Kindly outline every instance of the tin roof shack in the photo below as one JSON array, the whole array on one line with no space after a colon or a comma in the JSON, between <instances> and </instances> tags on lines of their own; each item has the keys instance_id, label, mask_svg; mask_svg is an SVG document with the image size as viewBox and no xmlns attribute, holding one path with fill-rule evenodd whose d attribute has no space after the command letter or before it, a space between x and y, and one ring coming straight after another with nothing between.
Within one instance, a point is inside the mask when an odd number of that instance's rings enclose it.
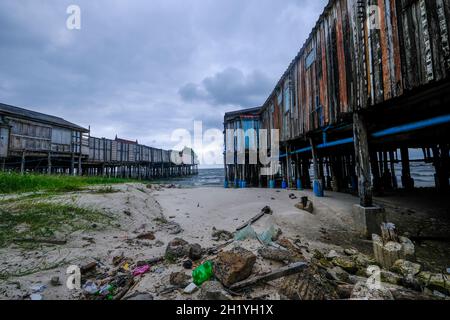
<instances>
[{"instance_id":1,"label":"tin roof shack","mask_svg":"<svg viewBox=\"0 0 450 320\"><path fill-rule=\"evenodd\" d=\"M88 144L89 130L58 117L53 116L5 104L0 103L0 125L1 131L0 156L2 159L2 167L6 168L10 167L15 169L20 163L20 168L22 172L26 170L39 171L52 171L52 165L59 168L69 168L72 172L74 169L74 158L76 157L78 162L87 157L89 152Z\"/></svg>"},{"instance_id":2,"label":"tin roof shack","mask_svg":"<svg viewBox=\"0 0 450 320\"><path fill-rule=\"evenodd\" d=\"M259 171L261 166L258 161L259 143L260 115L261 107L226 113L224 119L224 143L225 149L224 155L225 173L226 177L225 182L225 187L228 187L230 183L235 187L242 188L249 186L260 186L260 175Z\"/></svg>"}]
</instances>

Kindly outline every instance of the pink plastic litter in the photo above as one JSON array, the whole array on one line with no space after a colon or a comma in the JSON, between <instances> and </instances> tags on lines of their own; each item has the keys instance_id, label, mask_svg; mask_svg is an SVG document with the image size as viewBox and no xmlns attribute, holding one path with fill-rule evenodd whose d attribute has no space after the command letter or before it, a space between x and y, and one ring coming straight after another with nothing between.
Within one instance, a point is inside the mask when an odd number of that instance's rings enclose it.
<instances>
[{"instance_id":1,"label":"pink plastic litter","mask_svg":"<svg viewBox=\"0 0 450 320\"><path fill-rule=\"evenodd\" d=\"M148 265L143 265L145 266L137 267L133 272L133 276L138 276L146 273L150 271L150 266Z\"/></svg>"}]
</instances>

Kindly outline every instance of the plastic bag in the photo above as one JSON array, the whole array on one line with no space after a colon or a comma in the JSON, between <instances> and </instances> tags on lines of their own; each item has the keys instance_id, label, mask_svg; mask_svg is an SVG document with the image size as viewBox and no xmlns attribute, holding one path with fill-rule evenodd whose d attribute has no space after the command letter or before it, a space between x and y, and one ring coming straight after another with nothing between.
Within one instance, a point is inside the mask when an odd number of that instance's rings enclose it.
<instances>
[{"instance_id":1,"label":"plastic bag","mask_svg":"<svg viewBox=\"0 0 450 320\"><path fill-rule=\"evenodd\" d=\"M272 243L277 234L277 231L273 225L269 228L269 229L265 231L258 235L258 240L266 245L268 245Z\"/></svg>"},{"instance_id":2,"label":"plastic bag","mask_svg":"<svg viewBox=\"0 0 450 320\"><path fill-rule=\"evenodd\" d=\"M238 241L243 241L247 239L257 239L257 234L250 224L248 226L243 229L239 231L235 234L235 240Z\"/></svg>"},{"instance_id":3,"label":"plastic bag","mask_svg":"<svg viewBox=\"0 0 450 320\"><path fill-rule=\"evenodd\" d=\"M142 275L150 271L150 266L148 265L143 265L145 266L137 267L133 272L133 276L137 276Z\"/></svg>"}]
</instances>

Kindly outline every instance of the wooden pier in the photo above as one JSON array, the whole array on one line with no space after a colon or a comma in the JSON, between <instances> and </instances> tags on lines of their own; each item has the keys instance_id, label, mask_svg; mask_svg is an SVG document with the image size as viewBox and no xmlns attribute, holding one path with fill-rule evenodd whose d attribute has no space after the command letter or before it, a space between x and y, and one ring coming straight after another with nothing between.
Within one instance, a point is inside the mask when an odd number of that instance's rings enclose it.
<instances>
[{"instance_id":1,"label":"wooden pier","mask_svg":"<svg viewBox=\"0 0 450 320\"><path fill-rule=\"evenodd\" d=\"M76 175L90 175L148 180L193 175L198 174L198 164L197 157L192 149L186 148L181 151L163 150L139 144L138 141L131 141L119 138L111 139L91 137L89 130L60 118L0 103L0 170L11 170L23 172Z\"/></svg>"},{"instance_id":2,"label":"wooden pier","mask_svg":"<svg viewBox=\"0 0 450 320\"><path fill-rule=\"evenodd\" d=\"M415 184L411 176L409 149L423 149L423 161L434 165L436 171L435 180L436 189L441 192L449 192L450 160L449 154L450 140L450 78L450 1L439 0L331 0L326 7L306 42L279 81L271 94L261 107L227 113L224 122L225 129L268 129L268 147L275 129L280 131L280 173L274 176L261 175L262 164L248 164L250 148L245 149L247 164L225 161L226 185L238 187L247 186L295 188L313 188L317 196L323 196L327 190L358 193L362 207L371 207L373 193L382 194L398 188L413 189ZM239 137L234 137L234 150L226 137L225 157L231 160L238 151ZM401 181L397 181L395 167L398 162L402 164Z\"/></svg>"}]
</instances>

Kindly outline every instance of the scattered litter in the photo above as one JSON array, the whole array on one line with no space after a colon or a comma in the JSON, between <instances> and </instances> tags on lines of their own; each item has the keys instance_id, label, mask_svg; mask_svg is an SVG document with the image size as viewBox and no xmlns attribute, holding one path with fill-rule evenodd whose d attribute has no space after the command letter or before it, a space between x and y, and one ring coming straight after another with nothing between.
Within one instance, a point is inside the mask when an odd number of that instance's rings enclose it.
<instances>
[{"instance_id":1,"label":"scattered litter","mask_svg":"<svg viewBox=\"0 0 450 320\"><path fill-rule=\"evenodd\" d=\"M446 295L436 290L434 290L433 293L433 295L437 297L442 299L446 299L447 297Z\"/></svg>"},{"instance_id":2,"label":"scattered litter","mask_svg":"<svg viewBox=\"0 0 450 320\"><path fill-rule=\"evenodd\" d=\"M191 283L184 289L184 293L187 294L191 294L195 292L195 291L199 289L198 288L196 284L195 283Z\"/></svg>"},{"instance_id":3,"label":"scattered litter","mask_svg":"<svg viewBox=\"0 0 450 320\"><path fill-rule=\"evenodd\" d=\"M112 262L114 266L116 266L120 264L124 259L124 254L122 253L121 255L113 257Z\"/></svg>"},{"instance_id":4,"label":"scattered litter","mask_svg":"<svg viewBox=\"0 0 450 320\"><path fill-rule=\"evenodd\" d=\"M247 225L247 226L236 233L234 239L237 241L243 241L247 239L257 239L257 235L255 231L251 225Z\"/></svg>"},{"instance_id":5,"label":"scattered litter","mask_svg":"<svg viewBox=\"0 0 450 320\"><path fill-rule=\"evenodd\" d=\"M94 261L94 262L89 263L85 265L80 268L81 270L81 274L85 274L90 271L91 271L97 267L97 262Z\"/></svg>"},{"instance_id":6,"label":"scattered litter","mask_svg":"<svg viewBox=\"0 0 450 320\"><path fill-rule=\"evenodd\" d=\"M114 290L114 287L112 285L108 284L107 284L103 286L102 286L98 292L100 295L105 296L106 296Z\"/></svg>"},{"instance_id":7,"label":"scattered litter","mask_svg":"<svg viewBox=\"0 0 450 320\"><path fill-rule=\"evenodd\" d=\"M269 228L269 229L265 231L258 235L257 236L259 241L266 245L268 245L277 237L278 233L278 232L273 225Z\"/></svg>"},{"instance_id":8,"label":"scattered litter","mask_svg":"<svg viewBox=\"0 0 450 320\"><path fill-rule=\"evenodd\" d=\"M218 241L227 241L232 239L233 238L233 234L231 232L224 230L218 230L214 227L213 226L212 238L213 240Z\"/></svg>"},{"instance_id":9,"label":"scattered litter","mask_svg":"<svg viewBox=\"0 0 450 320\"><path fill-rule=\"evenodd\" d=\"M150 271L150 267L149 265L145 265L140 267L135 268L133 272L133 276L137 276L142 275Z\"/></svg>"},{"instance_id":10,"label":"scattered litter","mask_svg":"<svg viewBox=\"0 0 450 320\"><path fill-rule=\"evenodd\" d=\"M259 234L256 233L252 226L248 225L248 226L241 230L236 233L234 239L237 241L243 241L249 239L258 239L262 244L266 245L270 245L278 236L280 232L272 225L269 229Z\"/></svg>"},{"instance_id":11,"label":"scattered litter","mask_svg":"<svg viewBox=\"0 0 450 320\"><path fill-rule=\"evenodd\" d=\"M50 283L53 286L57 286L61 285L60 280L61 279L57 276L55 276L51 278Z\"/></svg>"},{"instance_id":12,"label":"scattered litter","mask_svg":"<svg viewBox=\"0 0 450 320\"><path fill-rule=\"evenodd\" d=\"M137 239L142 240L155 240L155 237L153 232L148 232L141 234L137 236Z\"/></svg>"},{"instance_id":13,"label":"scattered litter","mask_svg":"<svg viewBox=\"0 0 450 320\"><path fill-rule=\"evenodd\" d=\"M191 281L191 277L186 274L183 272L173 272L170 276L170 281L169 281L171 285L181 287L179 288L183 288L187 286Z\"/></svg>"},{"instance_id":14,"label":"scattered litter","mask_svg":"<svg viewBox=\"0 0 450 320\"><path fill-rule=\"evenodd\" d=\"M236 229L236 231L243 229L259 220L261 218L265 215L270 215L274 212L272 210L268 205L261 210L261 212L248 221L243 224Z\"/></svg>"},{"instance_id":15,"label":"scattered litter","mask_svg":"<svg viewBox=\"0 0 450 320\"><path fill-rule=\"evenodd\" d=\"M213 266L211 261L206 261L206 262L198 267L193 271L192 276L196 285L199 286L210 279L212 277L213 273Z\"/></svg>"},{"instance_id":16,"label":"scattered litter","mask_svg":"<svg viewBox=\"0 0 450 320\"><path fill-rule=\"evenodd\" d=\"M307 263L301 262L297 262L277 270L271 272L265 275L259 276L239 282L231 285L230 289L234 291L238 291L243 289L247 287L253 286L261 283L275 280L284 277L298 273L302 271L308 267Z\"/></svg>"},{"instance_id":17,"label":"scattered litter","mask_svg":"<svg viewBox=\"0 0 450 320\"><path fill-rule=\"evenodd\" d=\"M93 282L92 281L88 281L84 284L83 289L86 293L93 295L96 294L99 290L97 285Z\"/></svg>"},{"instance_id":18,"label":"scattered litter","mask_svg":"<svg viewBox=\"0 0 450 320\"><path fill-rule=\"evenodd\" d=\"M183 262L183 267L186 269L192 269L193 265L193 262L191 260L187 260Z\"/></svg>"},{"instance_id":19,"label":"scattered litter","mask_svg":"<svg viewBox=\"0 0 450 320\"><path fill-rule=\"evenodd\" d=\"M297 199L297 196L295 194L291 194L290 193L289 198L293 200L296 199Z\"/></svg>"},{"instance_id":20,"label":"scattered litter","mask_svg":"<svg viewBox=\"0 0 450 320\"><path fill-rule=\"evenodd\" d=\"M156 268L153 272L157 274L161 274L163 273L165 269L163 267L160 267Z\"/></svg>"},{"instance_id":21,"label":"scattered litter","mask_svg":"<svg viewBox=\"0 0 450 320\"><path fill-rule=\"evenodd\" d=\"M33 294L34 293L40 293L44 291L47 287L46 285L40 284L36 284L34 285L30 288Z\"/></svg>"},{"instance_id":22,"label":"scattered litter","mask_svg":"<svg viewBox=\"0 0 450 320\"><path fill-rule=\"evenodd\" d=\"M35 301L40 300L42 300L42 295L38 294L31 294L30 297L30 299Z\"/></svg>"},{"instance_id":23,"label":"scattered litter","mask_svg":"<svg viewBox=\"0 0 450 320\"><path fill-rule=\"evenodd\" d=\"M310 213L313 213L314 209L312 201L308 200L308 197L302 197L301 200L302 201L294 206L297 208L297 209L306 211Z\"/></svg>"}]
</instances>

